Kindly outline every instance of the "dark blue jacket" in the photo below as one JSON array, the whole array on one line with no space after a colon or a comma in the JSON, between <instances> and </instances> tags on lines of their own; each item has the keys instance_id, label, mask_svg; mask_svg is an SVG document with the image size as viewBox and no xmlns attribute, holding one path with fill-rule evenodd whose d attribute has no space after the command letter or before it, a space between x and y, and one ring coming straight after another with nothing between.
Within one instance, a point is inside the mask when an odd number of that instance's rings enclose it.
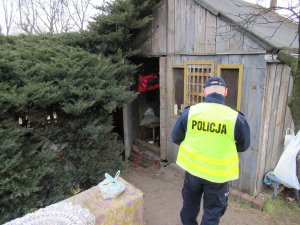
<instances>
[{"instance_id":1,"label":"dark blue jacket","mask_svg":"<svg viewBox=\"0 0 300 225\"><path fill-rule=\"evenodd\" d=\"M250 129L248 124L243 114L239 112L235 126L234 135L236 143L237 151L240 152L246 151L250 145ZM172 132L172 136L173 142L179 145L184 139L187 128L189 109L189 107L187 107L182 114L178 119L176 122ZM224 96L221 95L216 93L212 93L212 94L207 95L204 101L205 102L212 102L214 103L225 104L225 100Z\"/></svg>"}]
</instances>

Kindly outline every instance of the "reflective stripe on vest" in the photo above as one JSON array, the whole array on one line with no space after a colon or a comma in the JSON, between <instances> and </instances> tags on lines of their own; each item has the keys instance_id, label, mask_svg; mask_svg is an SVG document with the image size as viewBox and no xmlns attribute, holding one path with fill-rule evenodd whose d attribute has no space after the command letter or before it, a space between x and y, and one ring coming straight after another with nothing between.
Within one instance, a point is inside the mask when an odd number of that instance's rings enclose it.
<instances>
[{"instance_id":1,"label":"reflective stripe on vest","mask_svg":"<svg viewBox=\"0 0 300 225\"><path fill-rule=\"evenodd\" d=\"M188 123L185 138L180 145L176 163L185 170L194 175L210 181L212 182L221 183L237 179L239 176L239 163L234 136L234 130L238 112L224 105L215 103L201 103L190 107L188 121Z\"/></svg>"}]
</instances>

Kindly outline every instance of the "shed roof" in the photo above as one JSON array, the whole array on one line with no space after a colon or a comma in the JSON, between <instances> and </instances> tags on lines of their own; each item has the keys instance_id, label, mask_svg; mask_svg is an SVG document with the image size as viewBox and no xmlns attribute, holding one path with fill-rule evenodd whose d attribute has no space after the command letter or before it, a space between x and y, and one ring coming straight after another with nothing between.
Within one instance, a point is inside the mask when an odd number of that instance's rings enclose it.
<instances>
[{"instance_id":1,"label":"shed roof","mask_svg":"<svg viewBox=\"0 0 300 225\"><path fill-rule=\"evenodd\" d=\"M298 25L294 22L283 17L276 13L270 11L263 7L240 0L193 0L208 10L215 15L220 17L230 23L238 25L239 29L241 29L247 32L251 35L255 37L258 41L263 42L267 50L272 51L276 51L282 49L284 49L290 52L296 52L298 48Z\"/></svg>"}]
</instances>

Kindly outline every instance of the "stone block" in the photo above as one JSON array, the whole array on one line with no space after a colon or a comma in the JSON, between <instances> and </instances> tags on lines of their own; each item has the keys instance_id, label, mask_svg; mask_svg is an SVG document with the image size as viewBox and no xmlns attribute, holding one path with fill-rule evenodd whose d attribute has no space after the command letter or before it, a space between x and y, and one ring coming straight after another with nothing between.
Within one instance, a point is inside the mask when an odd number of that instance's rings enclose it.
<instances>
[{"instance_id":1,"label":"stone block","mask_svg":"<svg viewBox=\"0 0 300 225\"><path fill-rule=\"evenodd\" d=\"M243 193L239 191L236 189L231 188L229 192L230 194L231 195L236 198L239 199L240 199L243 194Z\"/></svg>"},{"instance_id":2,"label":"stone block","mask_svg":"<svg viewBox=\"0 0 300 225\"><path fill-rule=\"evenodd\" d=\"M266 200L267 199L261 198L255 198L251 203L252 208L259 210L262 210L264 204Z\"/></svg>"},{"instance_id":3,"label":"stone block","mask_svg":"<svg viewBox=\"0 0 300 225\"><path fill-rule=\"evenodd\" d=\"M250 194L243 193L241 197L241 200L247 203L251 204L251 202L256 198L253 196L248 195Z\"/></svg>"}]
</instances>

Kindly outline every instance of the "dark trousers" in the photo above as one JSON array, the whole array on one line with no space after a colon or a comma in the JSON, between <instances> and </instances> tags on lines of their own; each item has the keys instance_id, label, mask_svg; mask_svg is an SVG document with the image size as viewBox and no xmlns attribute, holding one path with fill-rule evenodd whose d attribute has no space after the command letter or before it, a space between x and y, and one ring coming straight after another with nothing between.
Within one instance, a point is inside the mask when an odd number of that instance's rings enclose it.
<instances>
[{"instance_id":1,"label":"dark trousers","mask_svg":"<svg viewBox=\"0 0 300 225\"><path fill-rule=\"evenodd\" d=\"M201 225L218 225L220 221L221 216L225 213L228 203L228 182L224 183L214 183L200 178L192 175L186 171L185 177L184 184L182 192L183 202L183 206L180 214L183 225L196 225L198 224L196 220L200 210L200 205L202 196L203 194L203 209L204 211L202 219Z\"/></svg>"}]
</instances>

